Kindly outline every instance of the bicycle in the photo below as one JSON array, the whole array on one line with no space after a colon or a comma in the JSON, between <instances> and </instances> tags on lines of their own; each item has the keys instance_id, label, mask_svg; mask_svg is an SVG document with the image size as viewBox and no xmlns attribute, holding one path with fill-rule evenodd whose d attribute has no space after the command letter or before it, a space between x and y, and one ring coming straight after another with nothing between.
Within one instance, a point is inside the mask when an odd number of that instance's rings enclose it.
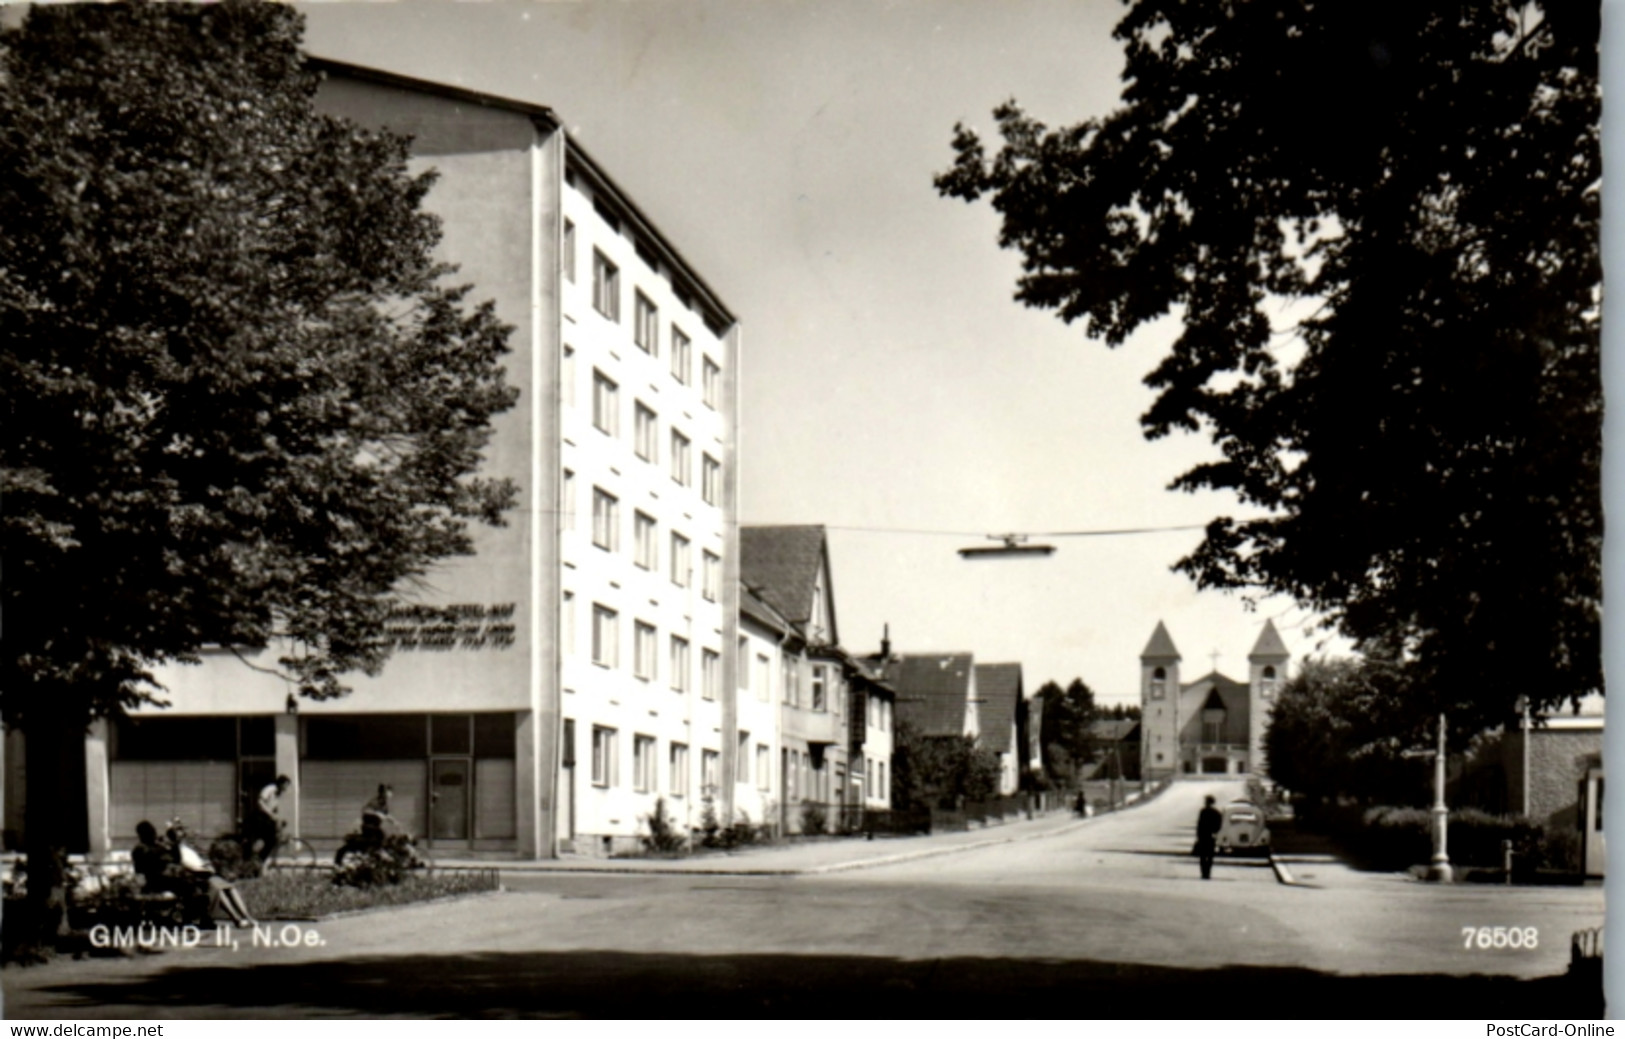
<instances>
[{"instance_id":1,"label":"bicycle","mask_svg":"<svg viewBox=\"0 0 1625 1039\"><path fill-rule=\"evenodd\" d=\"M370 832L365 829L348 834L333 858L335 868L342 870L372 856L382 856L392 860L397 868L402 870L433 869L432 855L392 816L381 814L379 828Z\"/></svg>"},{"instance_id":2,"label":"bicycle","mask_svg":"<svg viewBox=\"0 0 1625 1039\"><path fill-rule=\"evenodd\" d=\"M269 870L314 869L319 861L314 847L301 837L289 835L280 827L277 842L267 855L262 856L256 852L254 845L260 841L258 835L244 834L240 822L238 832L223 834L210 845L208 857L217 872L228 880L248 879L260 876Z\"/></svg>"}]
</instances>

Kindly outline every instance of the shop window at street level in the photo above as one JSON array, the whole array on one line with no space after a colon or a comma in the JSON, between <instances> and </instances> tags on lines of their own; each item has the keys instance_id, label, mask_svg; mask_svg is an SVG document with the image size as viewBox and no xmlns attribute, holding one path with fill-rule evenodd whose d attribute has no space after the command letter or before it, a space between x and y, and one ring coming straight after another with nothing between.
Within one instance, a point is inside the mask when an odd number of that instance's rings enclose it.
<instances>
[{"instance_id":1,"label":"shop window at street level","mask_svg":"<svg viewBox=\"0 0 1625 1039\"><path fill-rule=\"evenodd\" d=\"M425 714L370 714L363 716L337 717L304 716L301 721L305 728L305 757L320 760L382 760L396 758L422 758L428 755L429 722Z\"/></svg>"},{"instance_id":2,"label":"shop window at street level","mask_svg":"<svg viewBox=\"0 0 1625 1039\"><path fill-rule=\"evenodd\" d=\"M451 715L430 715L430 749L433 754L464 755L472 753L472 717L466 714L455 714Z\"/></svg>"},{"instance_id":3,"label":"shop window at street level","mask_svg":"<svg viewBox=\"0 0 1625 1039\"><path fill-rule=\"evenodd\" d=\"M475 713L473 740L474 755L479 758L513 758L515 754L515 717L511 712Z\"/></svg>"}]
</instances>

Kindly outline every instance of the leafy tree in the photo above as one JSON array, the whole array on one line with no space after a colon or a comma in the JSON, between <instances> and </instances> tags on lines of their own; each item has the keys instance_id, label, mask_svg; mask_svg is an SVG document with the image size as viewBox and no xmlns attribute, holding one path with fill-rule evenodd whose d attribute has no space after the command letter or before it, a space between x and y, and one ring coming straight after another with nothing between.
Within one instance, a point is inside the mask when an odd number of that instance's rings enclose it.
<instances>
[{"instance_id":1,"label":"leafy tree","mask_svg":"<svg viewBox=\"0 0 1625 1039\"><path fill-rule=\"evenodd\" d=\"M1209 434L1220 456L1176 478L1174 489L1232 491L1244 514L1213 519L1199 548L1176 565L1203 587L1283 592L1325 615L1356 642L1380 638L1400 648L1418 694L1465 732L1503 721L1523 694L1545 709L1600 688L1600 497L1598 23L1597 3L1309 3L1304 0L1134 0L1114 33L1127 49L1122 106L1108 115L1052 131L1010 102L994 111L1002 144L991 157L975 131L957 128L954 165L935 180L940 193L970 201L987 196L1004 221L999 242L1024 256L1016 299L1057 313L1113 347L1159 316L1175 314L1183 329L1145 382L1159 393L1141 422L1150 439L1181 429Z\"/></svg>"},{"instance_id":2,"label":"leafy tree","mask_svg":"<svg viewBox=\"0 0 1625 1039\"><path fill-rule=\"evenodd\" d=\"M64 815L46 794L63 788L54 750L81 737L89 718L159 698L153 667L195 661L204 647L283 647L279 665L307 697L339 696L345 671L377 672L388 652L382 622L402 590L442 558L471 552L468 520L496 523L515 495L509 482L476 477L493 416L515 401L499 363L508 334L489 304L472 305L432 255L440 225L420 208L433 176L409 174L407 141L315 113L316 77L301 64L302 17L284 5L229 1L218 5L41 5L0 37L0 400L7 433L0 445L6 634L0 674L5 722L26 731L30 891L44 892Z\"/></svg>"},{"instance_id":3,"label":"leafy tree","mask_svg":"<svg viewBox=\"0 0 1625 1039\"><path fill-rule=\"evenodd\" d=\"M895 726L892 763L892 802L897 808L956 807L966 801L984 800L995 796L998 790L1000 771L998 755L982 747L970 736L925 736L911 723L900 721Z\"/></svg>"},{"instance_id":4,"label":"leafy tree","mask_svg":"<svg viewBox=\"0 0 1625 1039\"><path fill-rule=\"evenodd\" d=\"M1264 738L1270 778L1279 785L1319 802L1347 796L1366 803L1421 804L1430 796L1425 763L1403 757L1405 749L1426 742L1431 719L1418 707L1407 678L1407 670L1391 654L1327 660L1306 660L1297 673L1284 684L1273 707Z\"/></svg>"},{"instance_id":5,"label":"leafy tree","mask_svg":"<svg viewBox=\"0 0 1625 1039\"><path fill-rule=\"evenodd\" d=\"M1036 693L1043 701L1041 721L1041 746L1046 771L1056 782L1074 783L1078 767L1094 760L1096 749L1091 727L1098 716L1094 693L1081 678L1075 678L1064 691L1054 682L1048 682Z\"/></svg>"}]
</instances>

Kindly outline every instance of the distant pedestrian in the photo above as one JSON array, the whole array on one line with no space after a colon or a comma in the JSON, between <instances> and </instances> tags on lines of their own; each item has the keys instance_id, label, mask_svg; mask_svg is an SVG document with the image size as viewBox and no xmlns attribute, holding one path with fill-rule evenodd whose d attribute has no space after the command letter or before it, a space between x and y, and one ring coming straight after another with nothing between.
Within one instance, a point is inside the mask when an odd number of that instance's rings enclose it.
<instances>
[{"instance_id":1,"label":"distant pedestrian","mask_svg":"<svg viewBox=\"0 0 1625 1039\"><path fill-rule=\"evenodd\" d=\"M1194 851L1199 856L1201 873L1203 880L1210 879L1216 848L1216 836L1223 824L1222 815L1215 806L1215 798L1210 795L1205 797L1205 804L1199 815L1197 823L1197 836Z\"/></svg>"}]
</instances>

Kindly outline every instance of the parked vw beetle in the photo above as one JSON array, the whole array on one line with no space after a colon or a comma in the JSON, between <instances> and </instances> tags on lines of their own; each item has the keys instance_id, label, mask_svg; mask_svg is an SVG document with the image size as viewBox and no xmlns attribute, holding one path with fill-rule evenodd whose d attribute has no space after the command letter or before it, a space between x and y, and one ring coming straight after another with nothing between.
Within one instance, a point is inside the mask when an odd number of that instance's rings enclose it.
<instances>
[{"instance_id":1,"label":"parked vw beetle","mask_svg":"<svg viewBox=\"0 0 1625 1039\"><path fill-rule=\"evenodd\" d=\"M1227 803L1221 811L1223 822L1216 836L1217 850L1222 853L1248 852L1254 850L1267 850L1270 843L1270 837L1263 810L1252 802L1242 798Z\"/></svg>"}]
</instances>

